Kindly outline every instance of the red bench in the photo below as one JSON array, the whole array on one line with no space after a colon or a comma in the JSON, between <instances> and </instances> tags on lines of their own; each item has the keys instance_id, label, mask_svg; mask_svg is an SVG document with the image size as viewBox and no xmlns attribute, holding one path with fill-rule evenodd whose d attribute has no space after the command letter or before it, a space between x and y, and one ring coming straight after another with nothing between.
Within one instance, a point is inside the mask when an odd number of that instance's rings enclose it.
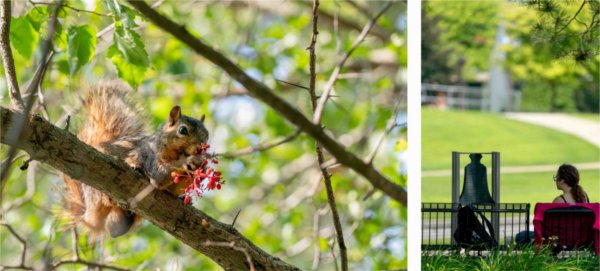
<instances>
[{"instance_id":1,"label":"red bench","mask_svg":"<svg viewBox=\"0 0 600 271\"><path fill-rule=\"evenodd\" d=\"M578 203L574 204L566 203L537 203L535 207L533 224L535 229L534 238L535 245L550 244L555 244L554 252L557 253L562 250L577 250L585 248L589 248L594 250L596 255L600 255L600 203Z\"/></svg>"}]
</instances>

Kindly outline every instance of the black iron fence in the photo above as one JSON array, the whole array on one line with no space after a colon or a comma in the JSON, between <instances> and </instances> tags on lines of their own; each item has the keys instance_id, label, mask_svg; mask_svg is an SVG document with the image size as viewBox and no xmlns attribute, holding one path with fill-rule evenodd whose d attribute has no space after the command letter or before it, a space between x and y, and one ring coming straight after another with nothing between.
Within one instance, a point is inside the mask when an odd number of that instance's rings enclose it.
<instances>
[{"instance_id":1,"label":"black iron fence","mask_svg":"<svg viewBox=\"0 0 600 271\"><path fill-rule=\"evenodd\" d=\"M529 231L530 219L529 221L530 209L530 204L526 203L501 203L497 204L470 204L475 210L490 221L493 228L493 237L497 242L497 246L501 248L516 242L516 237L520 232L523 239L522 242L527 243L531 241ZM458 203L422 203L422 250L447 250L456 249L460 247L454 237L456 231L458 226L458 211L462 206ZM484 218L480 218L482 226L486 224Z\"/></svg>"}]
</instances>

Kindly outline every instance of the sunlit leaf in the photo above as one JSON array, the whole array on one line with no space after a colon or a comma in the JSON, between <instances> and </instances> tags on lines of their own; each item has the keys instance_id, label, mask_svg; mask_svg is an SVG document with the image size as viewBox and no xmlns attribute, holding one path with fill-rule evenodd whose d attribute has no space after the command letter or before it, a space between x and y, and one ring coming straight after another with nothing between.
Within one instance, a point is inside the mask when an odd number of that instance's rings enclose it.
<instances>
[{"instance_id":1,"label":"sunlit leaf","mask_svg":"<svg viewBox=\"0 0 600 271\"><path fill-rule=\"evenodd\" d=\"M29 59L33 53L37 45L39 34L35 29L33 25L30 20L30 16L19 16L21 17L11 19L10 36L10 40L11 44L16 51L26 59Z\"/></svg>"},{"instance_id":2,"label":"sunlit leaf","mask_svg":"<svg viewBox=\"0 0 600 271\"><path fill-rule=\"evenodd\" d=\"M67 54L69 66L69 71L71 75L75 74L81 67L90 61L94 54L96 43L96 33L93 27L89 25L83 25L79 26L73 26L68 29L68 41Z\"/></svg>"}]
</instances>

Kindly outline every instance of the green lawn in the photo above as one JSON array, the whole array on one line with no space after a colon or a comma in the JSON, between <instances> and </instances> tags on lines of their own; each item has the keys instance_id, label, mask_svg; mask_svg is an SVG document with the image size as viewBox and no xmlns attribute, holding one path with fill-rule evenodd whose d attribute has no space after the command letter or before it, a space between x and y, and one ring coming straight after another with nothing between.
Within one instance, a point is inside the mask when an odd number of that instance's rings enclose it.
<instances>
[{"instance_id":1,"label":"green lawn","mask_svg":"<svg viewBox=\"0 0 600 271\"><path fill-rule=\"evenodd\" d=\"M422 111L422 170L441 169L451 169L451 151L466 151L480 152L497 151L501 152L501 166L555 164L570 163L599 161L600 155L600 149L591 144L576 137L550 129L505 118L500 115L470 111L441 111L425 107ZM468 160L467 156L461 159Z\"/></svg>"},{"instance_id":2,"label":"green lawn","mask_svg":"<svg viewBox=\"0 0 600 271\"><path fill-rule=\"evenodd\" d=\"M543 173L528 173L502 174L500 183L501 189L501 202L508 203L530 203L532 210L536 202L550 202L557 196L561 194L561 191L557 190L552 179L553 172L545 172ZM422 180L422 202L451 202L451 177L424 177ZM600 202L600 174L598 170L582 170L580 173L580 183L589 196L591 202ZM488 181L492 181L488 176ZM491 190L491 182L489 186Z\"/></svg>"},{"instance_id":3,"label":"green lawn","mask_svg":"<svg viewBox=\"0 0 600 271\"><path fill-rule=\"evenodd\" d=\"M569 115L580 118L597 122L600 122L600 114L594 113L569 113Z\"/></svg>"}]
</instances>

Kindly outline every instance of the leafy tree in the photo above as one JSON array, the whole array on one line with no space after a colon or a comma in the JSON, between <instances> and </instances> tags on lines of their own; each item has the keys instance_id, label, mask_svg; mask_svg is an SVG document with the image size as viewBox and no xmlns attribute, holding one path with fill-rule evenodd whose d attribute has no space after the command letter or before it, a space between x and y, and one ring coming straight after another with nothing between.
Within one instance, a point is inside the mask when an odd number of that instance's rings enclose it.
<instances>
[{"instance_id":1,"label":"leafy tree","mask_svg":"<svg viewBox=\"0 0 600 271\"><path fill-rule=\"evenodd\" d=\"M537 18L537 22L532 25L532 35L537 42L546 43L553 55L558 58L569 57L579 62L588 61L594 61L594 57L598 55L600 51L600 2L593 0L567 1L543 0L528 0L523 1L525 5L536 11Z\"/></svg>"},{"instance_id":2,"label":"leafy tree","mask_svg":"<svg viewBox=\"0 0 600 271\"><path fill-rule=\"evenodd\" d=\"M2 186L2 230L0 263L27 269L70 264L126 268L201 270L220 269L228 259L242 259L237 264L246 264L246 252L257 270L270 269L275 265L305 269L332 269L341 262L337 234L315 149L315 141L323 147L325 164L332 175L331 182L347 249L348 266L352 269L394 269L406 267L406 207L398 199L407 183L400 156L405 141L404 116L405 83L402 75L406 65L406 19L404 3L328 2L321 3L318 10L315 71L316 94L320 95L339 62L348 53L348 60L341 67L320 122L326 128L320 129L305 117L313 114L310 94L306 91L311 79L308 47L311 43L313 7L300 2L287 2L276 7L253 1L222 3L182 1L156 1L149 10L143 2L95 1L29 2L3 2L3 26L11 14L9 39L3 38L3 70L7 75L2 84L2 125L1 155L8 157L14 146L27 152L17 152L16 161L4 160L3 167L26 162L27 170L3 170ZM211 145L221 157L219 167L227 181L222 190L193 203L199 211L187 208L168 194L157 193L155 197L164 205L151 207L141 204L133 209L149 220L138 230L121 238L94 243L83 234L77 236L74 248L70 231L65 230L66 219L58 214L61 209L59 171L72 175L76 169L87 173L80 178L90 185L102 188L117 201L125 200L143 185L128 168L119 168L125 177L108 182L101 178L108 170L89 170L93 167L108 169L110 158L95 152L89 152L69 134L75 132L83 117L80 111L80 88L109 78L119 78L134 87L153 127L165 120L172 105L179 104L185 113L194 116L206 113ZM21 141L11 141L15 119L25 119L29 97L35 97L31 112L41 116L25 124ZM190 226L177 229L167 215L185 215ZM61 156L66 149L77 150L79 167L67 166L74 162ZM31 131L41 131L50 137L45 141L26 140ZM14 56L15 76L11 76L12 65L5 53L8 39ZM21 246L15 236L23 237L27 248L24 261L20 262ZM364 25L373 26L362 43L356 42ZM216 235L190 231L199 228L223 231ZM49 35L53 42L46 57L44 44ZM63 147L44 149L41 145L52 141ZM275 103L265 102L262 95L283 99ZM174 22L177 27L157 23L157 18ZM198 41L208 45L206 51L199 51ZM67 133L63 129L67 116L71 117ZM151 17L152 10L158 11L159 17ZM291 107L295 112L281 113ZM31 78L41 78L39 85ZM40 153L50 153L41 160Z\"/></svg>"},{"instance_id":3,"label":"leafy tree","mask_svg":"<svg viewBox=\"0 0 600 271\"><path fill-rule=\"evenodd\" d=\"M460 83L476 79L478 74L488 70L491 51L494 43L498 20L499 2L493 1L428 1L423 4L424 19L422 39L423 46L431 48L423 51L422 64L426 72L424 76L435 78L447 78L441 81ZM447 65L455 71L447 74L448 68L441 68L435 73L437 65ZM440 37L429 40L433 34ZM447 60L441 59L445 53ZM428 78L423 77L424 81ZM438 55L440 57L432 57Z\"/></svg>"}]
</instances>

